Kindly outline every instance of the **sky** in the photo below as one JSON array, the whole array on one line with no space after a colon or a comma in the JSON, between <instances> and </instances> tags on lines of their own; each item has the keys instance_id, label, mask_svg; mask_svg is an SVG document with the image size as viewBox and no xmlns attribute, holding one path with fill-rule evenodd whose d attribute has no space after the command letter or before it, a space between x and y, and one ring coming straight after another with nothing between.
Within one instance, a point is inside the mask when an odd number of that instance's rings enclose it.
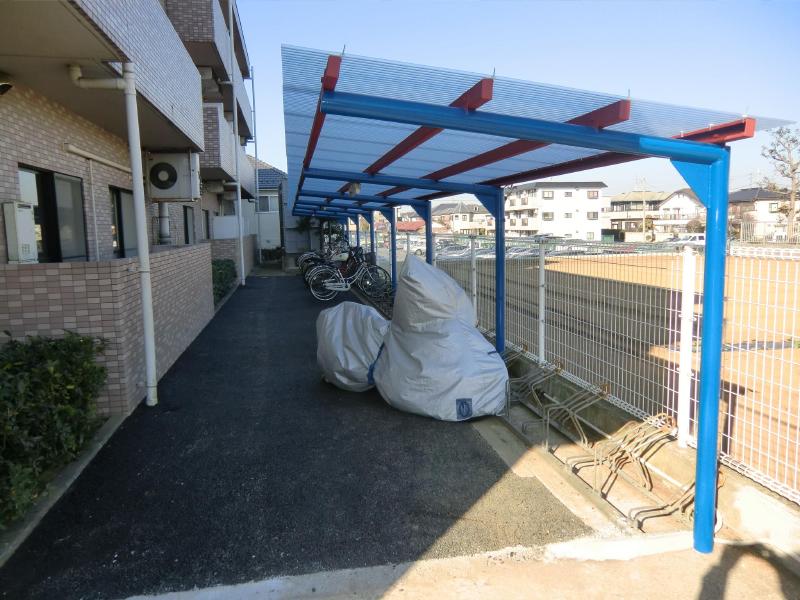
<instances>
[{"instance_id":1,"label":"sky","mask_svg":"<svg viewBox=\"0 0 800 600\"><path fill-rule=\"evenodd\" d=\"M568 86L684 105L800 121L800 0L782 1L631 1L425 0L238 0L249 56L255 72L255 97L259 158L286 170L282 108L281 43L362 55ZM587 171L553 180L601 180L607 184L609 195L639 187L670 192L686 185L666 160L648 159L625 165ZM760 152L771 136L762 132L753 139L733 143L730 189L746 188L775 173Z\"/></svg>"}]
</instances>

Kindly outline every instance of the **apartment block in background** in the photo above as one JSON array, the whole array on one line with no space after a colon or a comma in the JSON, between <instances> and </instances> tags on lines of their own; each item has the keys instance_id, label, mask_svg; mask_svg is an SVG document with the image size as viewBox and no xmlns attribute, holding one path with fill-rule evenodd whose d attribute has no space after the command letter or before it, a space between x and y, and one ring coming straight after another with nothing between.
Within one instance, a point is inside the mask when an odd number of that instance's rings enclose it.
<instances>
[{"instance_id":1,"label":"apartment block in background","mask_svg":"<svg viewBox=\"0 0 800 600\"><path fill-rule=\"evenodd\" d=\"M227 4L214 0L208 2L153 0L53 0L46 2L3 2L0 23L0 70L14 86L0 97L0 314L0 329L17 338L33 335L62 335L66 330L106 338L108 347L102 360L108 369L108 382L99 401L100 413L128 413L145 395L139 277L125 106L121 90L81 89L74 84L67 65L78 65L84 78L119 77L123 61L135 65L141 141L146 179L147 235L150 241L158 376L162 376L213 315L211 260L215 219L235 211L231 196L236 171L230 167L234 151L244 157L243 144L252 132L249 102L242 82L249 71L240 25L235 17L236 67L226 72ZM241 179L244 196L255 194L255 174L243 157ZM240 140L234 140L230 124L235 113L240 120ZM229 80L241 91L234 108ZM200 34L210 31L214 40L206 43ZM212 49L219 46L218 63Z\"/></svg>"},{"instance_id":2,"label":"apartment block in background","mask_svg":"<svg viewBox=\"0 0 800 600\"><path fill-rule=\"evenodd\" d=\"M605 184L601 182L535 182L510 187L505 190L505 202L506 232L508 237L518 237L540 235L551 235L565 238L600 241L602 230L608 227L608 221L605 215L608 201L602 194ZM489 230L493 232L495 227L493 218L489 217L488 222Z\"/></svg>"}]
</instances>

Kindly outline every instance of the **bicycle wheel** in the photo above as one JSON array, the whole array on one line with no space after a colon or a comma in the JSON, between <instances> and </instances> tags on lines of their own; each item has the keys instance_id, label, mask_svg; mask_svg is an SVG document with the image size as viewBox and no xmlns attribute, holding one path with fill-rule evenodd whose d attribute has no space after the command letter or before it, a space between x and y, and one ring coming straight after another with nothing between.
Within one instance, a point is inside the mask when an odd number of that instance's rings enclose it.
<instances>
[{"instance_id":1,"label":"bicycle wheel","mask_svg":"<svg viewBox=\"0 0 800 600\"><path fill-rule=\"evenodd\" d=\"M324 285L329 281L336 281L336 272L333 268L327 267L320 267L315 269L312 276L309 280L309 288L315 299L322 301L327 301L333 299L339 292L327 289Z\"/></svg>"},{"instance_id":2,"label":"bicycle wheel","mask_svg":"<svg viewBox=\"0 0 800 600\"><path fill-rule=\"evenodd\" d=\"M387 271L381 267L373 265L367 268L359 280L358 284L360 289L371 298L378 298L386 294L391 288L391 277Z\"/></svg>"}]
</instances>

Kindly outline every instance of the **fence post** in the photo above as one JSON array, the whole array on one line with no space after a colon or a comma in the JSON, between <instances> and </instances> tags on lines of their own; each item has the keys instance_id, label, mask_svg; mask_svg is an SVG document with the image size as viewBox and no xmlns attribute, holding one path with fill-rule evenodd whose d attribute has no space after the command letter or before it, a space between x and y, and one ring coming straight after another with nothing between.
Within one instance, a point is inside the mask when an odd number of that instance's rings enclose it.
<instances>
[{"instance_id":1,"label":"fence post","mask_svg":"<svg viewBox=\"0 0 800 600\"><path fill-rule=\"evenodd\" d=\"M477 311L477 280L476 257L476 235L469 235L470 245L470 284L471 296L474 309Z\"/></svg>"},{"instance_id":2,"label":"fence post","mask_svg":"<svg viewBox=\"0 0 800 600\"><path fill-rule=\"evenodd\" d=\"M432 266L436 267L436 234L431 233L431 239L430 237L431 243L431 262Z\"/></svg>"},{"instance_id":3,"label":"fence post","mask_svg":"<svg viewBox=\"0 0 800 600\"><path fill-rule=\"evenodd\" d=\"M694 314L696 275L696 254L690 246L685 246L682 253L682 285L681 289L679 369L677 412L677 437L679 447L683 448L687 447L690 436L691 388L693 344Z\"/></svg>"},{"instance_id":4,"label":"fence post","mask_svg":"<svg viewBox=\"0 0 800 600\"><path fill-rule=\"evenodd\" d=\"M538 358L540 363L545 363L545 334L546 290L546 282L545 275L546 271L545 256L545 248L544 243L539 242L539 285L538 308Z\"/></svg>"},{"instance_id":5,"label":"fence post","mask_svg":"<svg viewBox=\"0 0 800 600\"><path fill-rule=\"evenodd\" d=\"M412 252L411 249L411 236L410 232L406 232L406 255L410 254Z\"/></svg>"}]
</instances>

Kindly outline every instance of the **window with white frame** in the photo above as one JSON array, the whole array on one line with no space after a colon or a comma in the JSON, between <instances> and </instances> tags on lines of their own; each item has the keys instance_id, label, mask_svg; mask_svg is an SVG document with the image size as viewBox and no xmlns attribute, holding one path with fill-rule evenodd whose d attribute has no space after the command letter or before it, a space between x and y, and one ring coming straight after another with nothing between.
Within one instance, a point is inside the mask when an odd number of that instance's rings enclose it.
<instances>
[{"instance_id":1,"label":"window with white frame","mask_svg":"<svg viewBox=\"0 0 800 600\"><path fill-rule=\"evenodd\" d=\"M593 240L595 239L595 235L594 232L587 232L586 235L586 240Z\"/></svg>"},{"instance_id":2,"label":"window with white frame","mask_svg":"<svg viewBox=\"0 0 800 600\"><path fill-rule=\"evenodd\" d=\"M542 215L542 219L545 221L553 221L554 217L554 213L552 212L543 212Z\"/></svg>"},{"instance_id":3,"label":"window with white frame","mask_svg":"<svg viewBox=\"0 0 800 600\"><path fill-rule=\"evenodd\" d=\"M598 220L599 216L598 212L587 212L587 219L590 220Z\"/></svg>"},{"instance_id":4,"label":"window with white frame","mask_svg":"<svg viewBox=\"0 0 800 600\"><path fill-rule=\"evenodd\" d=\"M257 212L279 212L279 200L277 194L261 194L258 199Z\"/></svg>"},{"instance_id":5,"label":"window with white frame","mask_svg":"<svg viewBox=\"0 0 800 600\"><path fill-rule=\"evenodd\" d=\"M590 199L598 199L600 193L596 190L588 190L587 193L587 198Z\"/></svg>"},{"instance_id":6,"label":"window with white frame","mask_svg":"<svg viewBox=\"0 0 800 600\"><path fill-rule=\"evenodd\" d=\"M554 197L554 191L550 190L544 190L542 194L543 199L553 199Z\"/></svg>"}]
</instances>

